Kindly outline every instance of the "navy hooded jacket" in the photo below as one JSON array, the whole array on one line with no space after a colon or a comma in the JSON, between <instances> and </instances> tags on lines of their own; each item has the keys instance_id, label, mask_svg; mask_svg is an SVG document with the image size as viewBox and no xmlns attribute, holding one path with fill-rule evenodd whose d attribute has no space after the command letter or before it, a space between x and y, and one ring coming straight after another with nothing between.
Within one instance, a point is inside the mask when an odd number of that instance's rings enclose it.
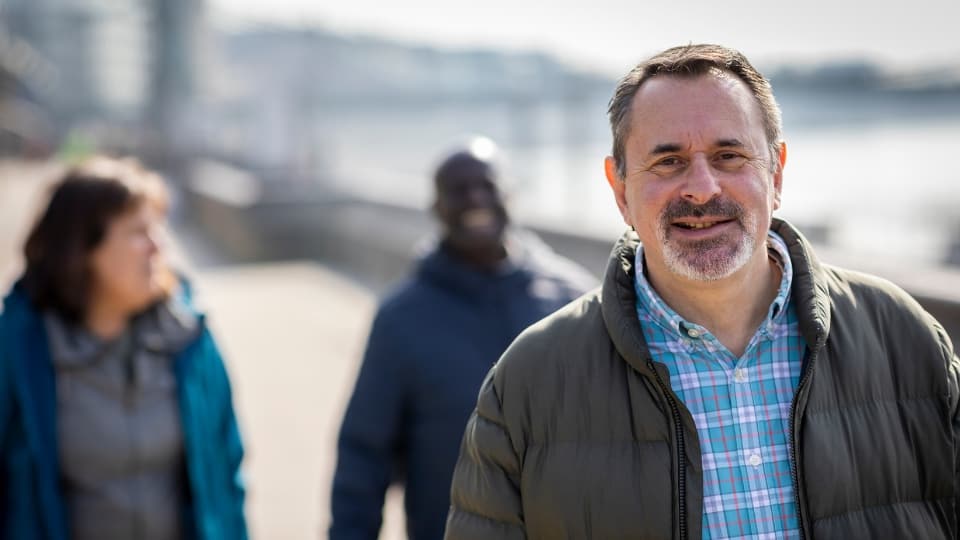
<instances>
[{"instance_id":1,"label":"navy hooded jacket","mask_svg":"<svg viewBox=\"0 0 960 540\"><path fill-rule=\"evenodd\" d=\"M450 483L466 421L475 407L477 393L484 377L510 343L524 329L597 285L597 279L578 266L554 253L534 236L523 236L519 252L498 273L483 272L469 267L438 247L422 259L413 277L385 299L375 316L360 372L339 433L337 466L333 486L331 540L376 539L380 528L385 490L392 481L403 482L408 537L414 540L442 539L449 505Z\"/></svg>"}]
</instances>

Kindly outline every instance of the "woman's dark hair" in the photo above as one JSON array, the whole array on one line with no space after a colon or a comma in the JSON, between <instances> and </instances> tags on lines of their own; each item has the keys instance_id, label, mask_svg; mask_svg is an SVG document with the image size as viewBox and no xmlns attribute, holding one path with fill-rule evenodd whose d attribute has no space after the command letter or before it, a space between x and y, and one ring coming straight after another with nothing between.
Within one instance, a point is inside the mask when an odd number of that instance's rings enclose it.
<instances>
[{"instance_id":1,"label":"woman's dark hair","mask_svg":"<svg viewBox=\"0 0 960 540\"><path fill-rule=\"evenodd\" d=\"M166 210L168 198L162 179L132 159L119 159L97 156L67 170L53 186L50 199L29 234L24 249L26 267L22 283L34 307L39 310L52 310L71 323L82 323L90 298L92 279L89 256L103 240L109 224L116 217L145 203L154 204L161 212Z\"/></svg>"}]
</instances>

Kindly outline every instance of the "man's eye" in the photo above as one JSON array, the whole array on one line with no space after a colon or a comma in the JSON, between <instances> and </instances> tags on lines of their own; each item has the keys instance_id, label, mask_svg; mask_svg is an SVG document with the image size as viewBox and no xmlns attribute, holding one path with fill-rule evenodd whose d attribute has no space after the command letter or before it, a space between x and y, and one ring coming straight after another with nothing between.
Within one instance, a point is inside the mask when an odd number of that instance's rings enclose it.
<instances>
[{"instance_id":1,"label":"man's eye","mask_svg":"<svg viewBox=\"0 0 960 540\"><path fill-rule=\"evenodd\" d=\"M662 159L655 164L655 166L660 167L674 167L680 165L681 163L680 159L676 157L668 157Z\"/></svg>"},{"instance_id":2,"label":"man's eye","mask_svg":"<svg viewBox=\"0 0 960 540\"><path fill-rule=\"evenodd\" d=\"M733 152L721 152L715 156L715 162L718 166L729 170L738 168L746 162L747 158L739 153Z\"/></svg>"},{"instance_id":3,"label":"man's eye","mask_svg":"<svg viewBox=\"0 0 960 540\"><path fill-rule=\"evenodd\" d=\"M667 156L653 163L653 165L649 167L648 171L659 176L672 176L679 173L684 169L686 162L681 158L677 156Z\"/></svg>"},{"instance_id":4,"label":"man's eye","mask_svg":"<svg viewBox=\"0 0 960 540\"><path fill-rule=\"evenodd\" d=\"M723 160L727 160L736 159L741 157L740 155L732 152L725 152L718 155L719 159Z\"/></svg>"}]
</instances>

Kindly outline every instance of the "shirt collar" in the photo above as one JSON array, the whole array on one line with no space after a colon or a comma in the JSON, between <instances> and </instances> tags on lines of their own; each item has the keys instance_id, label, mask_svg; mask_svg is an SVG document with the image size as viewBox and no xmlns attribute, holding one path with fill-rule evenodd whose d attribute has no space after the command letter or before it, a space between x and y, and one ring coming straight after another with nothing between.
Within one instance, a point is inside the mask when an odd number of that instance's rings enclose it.
<instances>
[{"instance_id":1,"label":"shirt collar","mask_svg":"<svg viewBox=\"0 0 960 540\"><path fill-rule=\"evenodd\" d=\"M635 266L636 270L634 284L637 297L637 308L645 311L653 321L672 334L686 336L692 327L706 333L705 329L694 323L685 320L666 304L650 284L644 272L643 246L639 243L635 256ZM769 256L780 268L782 276L777 295L769 307L766 322L771 323L784 317L789 300L793 274L792 264L785 241L776 233L770 230L767 237L767 248Z\"/></svg>"}]
</instances>

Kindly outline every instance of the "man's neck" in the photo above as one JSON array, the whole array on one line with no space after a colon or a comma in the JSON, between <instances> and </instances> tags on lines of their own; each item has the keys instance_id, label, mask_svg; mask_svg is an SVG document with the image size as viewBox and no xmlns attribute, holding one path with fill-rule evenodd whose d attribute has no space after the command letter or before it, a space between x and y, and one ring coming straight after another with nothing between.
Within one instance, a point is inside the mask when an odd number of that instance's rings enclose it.
<instances>
[{"instance_id":1,"label":"man's neck","mask_svg":"<svg viewBox=\"0 0 960 540\"><path fill-rule=\"evenodd\" d=\"M738 357L743 354L750 340L766 317L771 304L776 297L782 275L778 267L769 257L762 247L745 266L726 279L708 282L691 280L677 276L663 268L648 267L648 278L652 286L666 303L684 319L707 328L725 347Z\"/></svg>"}]
</instances>

